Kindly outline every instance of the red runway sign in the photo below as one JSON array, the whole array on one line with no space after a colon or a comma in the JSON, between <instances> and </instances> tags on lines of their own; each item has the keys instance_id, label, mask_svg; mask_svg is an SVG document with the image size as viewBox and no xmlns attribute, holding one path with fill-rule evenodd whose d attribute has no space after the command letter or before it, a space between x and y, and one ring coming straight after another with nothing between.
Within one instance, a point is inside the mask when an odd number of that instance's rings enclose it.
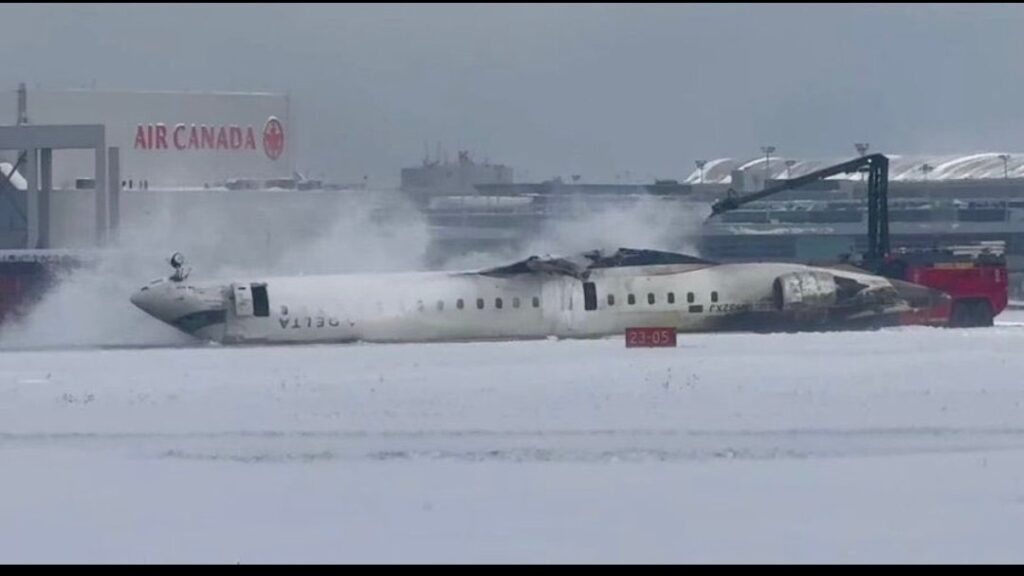
<instances>
[{"instance_id":1,"label":"red runway sign","mask_svg":"<svg viewBox=\"0 0 1024 576\"><path fill-rule=\"evenodd\" d=\"M652 327L650 328L627 328L625 332L626 347L676 347L677 343L677 331L673 328L662 328Z\"/></svg>"}]
</instances>

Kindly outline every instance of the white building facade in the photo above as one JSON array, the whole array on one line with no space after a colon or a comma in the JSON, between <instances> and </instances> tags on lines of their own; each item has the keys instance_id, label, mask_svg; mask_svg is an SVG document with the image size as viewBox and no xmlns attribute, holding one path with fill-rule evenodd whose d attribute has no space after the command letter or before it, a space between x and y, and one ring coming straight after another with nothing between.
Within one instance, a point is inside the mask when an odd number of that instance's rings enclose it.
<instances>
[{"instance_id":1,"label":"white building facade","mask_svg":"<svg viewBox=\"0 0 1024 576\"><path fill-rule=\"evenodd\" d=\"M286 94L262 93L132 92L85 90L34 90L28 87L26 97L26 116L29 124L105 124L107 145L120 147L121 177L124 189L197 188L219 186L233 179L267 180L292 178L294 168L294 138L289 99ZM92 178L94 166L91 152L63 151L54 153L53 184L58 189L75 189L77 180ZM0 124L15 124L18 120L18 94L16 89L0 92Z\"/></svg>"}]
</instances>

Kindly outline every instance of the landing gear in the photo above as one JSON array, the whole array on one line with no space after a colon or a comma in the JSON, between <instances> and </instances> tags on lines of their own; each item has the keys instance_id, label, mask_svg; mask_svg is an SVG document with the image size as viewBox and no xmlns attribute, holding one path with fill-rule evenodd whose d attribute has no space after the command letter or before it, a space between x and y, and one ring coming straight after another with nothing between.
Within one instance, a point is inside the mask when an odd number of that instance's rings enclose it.
<instances>
[{"instance_id":1,"label":"landing gear","mask_svg":"<svg viewBox=\"0 0 1024 576\"><path fill-rule=\"evenodd\" d=\"M171 281L180 282L186 279L192 269L184 267L185 260L183 255L179 252L175 252L170 258L169 262L174 270L173 274L169 278Z\"/></svg>"}]
</instances>

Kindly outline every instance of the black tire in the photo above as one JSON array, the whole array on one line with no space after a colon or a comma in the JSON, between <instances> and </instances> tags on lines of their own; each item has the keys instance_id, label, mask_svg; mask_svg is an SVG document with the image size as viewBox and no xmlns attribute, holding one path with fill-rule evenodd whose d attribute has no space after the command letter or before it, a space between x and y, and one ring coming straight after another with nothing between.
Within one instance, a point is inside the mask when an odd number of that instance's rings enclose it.
<instances>
[{"instance_id":1,"label":"black tire","mask_svg":"<svg viewBox=\"0 0 1024 576\"><path fill-rule=\"evenodd\" d=\"M994 319L991 306L987 300L978 300L973 303L973 326L982 327L989 327L994 325Z\"/></svg>"},{"instance_id":2,"label":"black tire","mask_svg":"<svg viewBox=\"0 0 1024 576\"><path fill-rule=\"evenodd\" d=\"M949 326L953 328L970 327L972 320L972 302L954 301L950 317Z\"/></svg>"}]
</instances>

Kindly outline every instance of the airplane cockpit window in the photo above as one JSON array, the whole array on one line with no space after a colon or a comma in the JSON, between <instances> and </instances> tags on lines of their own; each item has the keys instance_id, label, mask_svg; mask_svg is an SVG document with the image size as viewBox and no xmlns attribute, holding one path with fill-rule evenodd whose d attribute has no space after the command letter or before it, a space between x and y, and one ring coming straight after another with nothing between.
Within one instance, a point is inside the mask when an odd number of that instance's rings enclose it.
<instances>
[{"instance_id":1,"label":"airplane cockpit window","mask_svg":"<svg viewBox=\"0 0 1024 576\"><path fill-rule=\"evenodd\" d=\"M476 300L476 306L477 308L482 310L484 307L484 301L481 297Z\"/></svg>"},{"instance_id":2,"label":"airplane cockpit window","mask_svg":"<svg viewBox=\"0 0 1024 576\"><path fill-rule=\"evenodd\" d=\"M262 283L251 283L251 292L253 300L253 315L257 317L265 317L269 316L269 302L266 284Z\"/></svg>"}]
</instances>

